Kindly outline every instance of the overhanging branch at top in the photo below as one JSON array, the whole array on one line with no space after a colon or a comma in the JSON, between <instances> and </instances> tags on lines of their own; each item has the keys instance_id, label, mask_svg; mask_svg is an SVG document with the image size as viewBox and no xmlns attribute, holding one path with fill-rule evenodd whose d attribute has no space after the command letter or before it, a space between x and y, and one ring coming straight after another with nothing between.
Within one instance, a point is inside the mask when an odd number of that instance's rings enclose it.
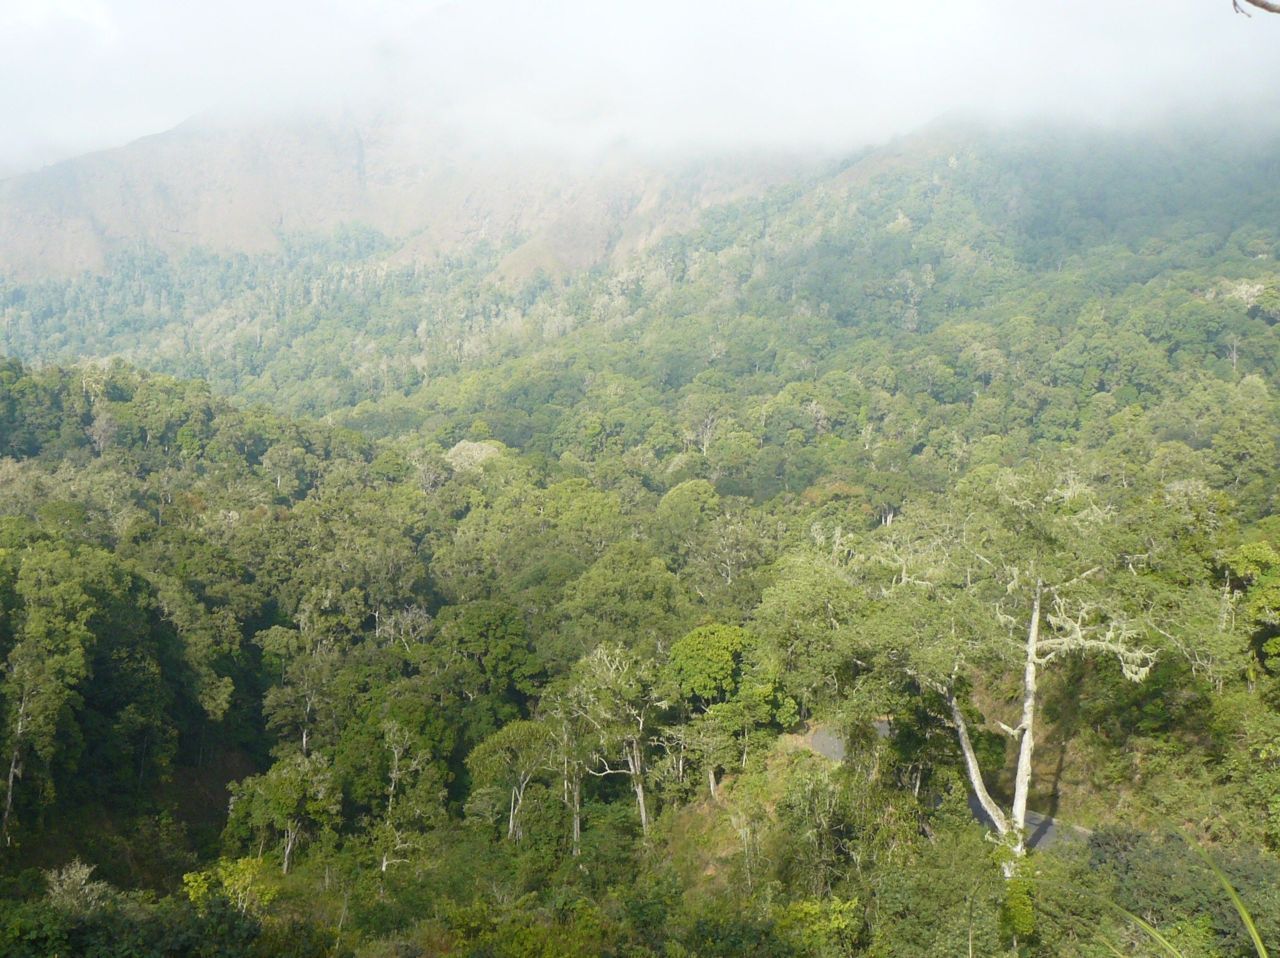
<instances>
[{"instance_id":1,"label":"overhanging branch at top","mask_svg":"<svg viewBox=\"0 0 1280 958\"><path fill-rule=\"evenodd\" d=\"M1274 2L1270 0L1232 0L1233 4L1233 9L1237 12L1247 16L1251 16L1247 10L1241 6L1241 2L1245 3L1267 12L1280 14L1280 3Z\"/></svg>"}]
</instances>

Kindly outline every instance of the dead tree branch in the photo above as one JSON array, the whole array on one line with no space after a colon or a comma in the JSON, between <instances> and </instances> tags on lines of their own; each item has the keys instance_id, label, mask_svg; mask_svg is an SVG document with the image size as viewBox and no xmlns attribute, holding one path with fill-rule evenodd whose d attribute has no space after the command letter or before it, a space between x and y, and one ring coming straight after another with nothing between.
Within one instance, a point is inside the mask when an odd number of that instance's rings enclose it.
<instances>
[{"instance_id":1,"label":"dead tree branch","mask_svg":"<svg viewBox=\"0 0 1280 958\"><path fill-rule=\"evenodd\" d=\"M1235 12L1248 16L1252 15L1240 4L1243 2L1251 6L1273 14L1280 14L1280 4L1271 0L1232 0Z\"/></svg>"}]
</instances>

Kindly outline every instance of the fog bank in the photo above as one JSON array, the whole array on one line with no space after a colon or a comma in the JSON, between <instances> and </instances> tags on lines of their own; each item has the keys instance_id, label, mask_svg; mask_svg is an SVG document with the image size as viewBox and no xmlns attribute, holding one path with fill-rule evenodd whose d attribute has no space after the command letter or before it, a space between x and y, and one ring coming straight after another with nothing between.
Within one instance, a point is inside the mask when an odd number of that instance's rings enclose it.
<instances>
[{"instance_id":1,"label":"fog bank","mask_svg":"<svg viewBox=\"0 0 1280 958\"><path fill-rule=\"evenodd\" d=\"M1069 4L976 0L908 5L858 0L701 0L556 0L537 4L508 0L355 3L348 0L234 0L198 5L149 0L10 0L0 7L0 106L7 124L0 146L0 174L157 132L201 112L303 113L344 109L423 113L505 143L580 149L620 143L665 150L736 148L845 149L912 129L938 116L959 113L990 118L1065 117L1113 123L1247 105L1280 79L1280 17L1234 15L1229 0L1077 0Z\"/></svg>"}]
</instances>

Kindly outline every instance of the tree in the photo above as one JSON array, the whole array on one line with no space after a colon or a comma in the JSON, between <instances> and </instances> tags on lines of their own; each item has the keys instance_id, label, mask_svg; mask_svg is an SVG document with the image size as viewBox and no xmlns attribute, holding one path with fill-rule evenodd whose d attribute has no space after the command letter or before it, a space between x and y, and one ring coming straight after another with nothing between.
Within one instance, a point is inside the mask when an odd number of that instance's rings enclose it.
<instances>
[{"instance_id":1,"label":"tree","mask_svg":"<svg viewBox=\"0 0 1280 958\"><path fill-rule=\"evenodd\" d=\"M590 652L595 644L603 640L626 643L630 647L650 655L660 648L666 637L679 628L687 608L683 592L677 579L643 543L624 541L612 546L566 590L558 611L566 618L565 633L578 641L577 655Z\"/></svg>"},{"instance_id":2,"label":"tree","mask_svg":"<svg viewBox=\"0 0 1280 958\"><path fill-rule=\"evenodd\" d=\"M338 643L329 636L316 634L308 630L296 630L275 626L256 635L255 639L267 657L280 663L281 683L264 692L262 704L268 727L279 734L296 738L301 756L310 755L317 726L332 712L332 697L330 688L341 661Z\"/></svg>"},{"instance_id":3,"label":"tree","mask_svg":"<svg viewBox=\"0 0 1280 958\"><path fill-rule=\"evenodd\" d=\"M525 713L527 703L541 676L541 663L530 645L524 622L515 607L495 601L474 601L464 605L445 608L437 619L438 633L428 647L422 667L447 683L465 704L460 704L460 724L466 731L466 740L471 744Z\"/></svg>"},{"instance_id":4,"label":"tree","mask_svg":"<svg viewBox=\"0 0 1280 958\"><path fill-rule=\"evenodd\" d=\"M1280 659L1280 600L1280 550L1269 541L1254 541L1241 546L1231 557L1231 567L1245 587L1244 609L1252 626L1257 629L1259 652L1264 661Z\"/></svg>"},{"instance_id":5,"label":"tree","mask_svg":"<svg viewBox=\"0 0 1280 958\"><path fill-rule=\"evenodd\" d=\"M661 706L654 689L651 663L615 643L607 642L600 645L577 665L571 678L573 688L568 700L574 715L590 733L593 745L592 761L585 770L593 776L624 775L628 777L635 797L642 833L648 835L650 821L646 793L647 758L653 713Z\"/></svg>"},{"instance_id":6,"label":"tree","mask_svg":"<svg viewBox=\"0 0 1280 958\"><path fill-rule=\"evenodd\" d=\"M717 767L731 761L745 768L753 732L778 718L795 720L794 704L779 694L775 679L762 661L756 638L740 626L708 625L693 630L673 644L663 670L667 696L693 713L690 722L670 741L680 751L691 749L702 757L712 799L717 798Z\"/></svg>"},{"instance_id":7,"label":"tree","mask_svg":"<svg viewBox=\"0 0 1280 958\"><path fill-rule=\"evenodd\" d=\"M467 763L476 788L499 790L507 796L507 839L517 843L522 839L521 813L526 789L537 773L545 768L552 741L548 728L538 721L516 720L508 723L480 743L468 756Z\"/></svg>"},{"instance_id":8,"label":"tree","mask_svg":"<svg viewBox=\"0 0 1280 958\"><path fill-rule=\"evenodd\" d=\"M1075 656L1092 655L1115 659L1127 679L1141 682L1154 664L1158 651L1146 642L1151 633L1142 609L1127 601L1139 544L1125 539L1117 506L1074 472L1047 467L1024 470L978 470L943 504L915 509L862 544L849 546L850 563L860 568L877 600L867 628L879 661L940 698L956 733L969 783L985 813L1016 856L1022 856L1036 736L1037 709L1043 669ZM996 678L1016 668L1020 707L1015 726L992 719L1016 744L1013 799L1007 811L989 793L971 733L966 691L983 677Z\"/></svg>"},{"instance_id":9,"label":"tree","mask_svg":"<svg viewBox=\"0 0 1280 958\"><path fill-rule=\"evenodd\" d=\"M231 808L227 828L230 833L246 829L263 843L273 837L280 842L282 874L288 874L294 854L300 845L318 830L336 824L340 807L340 794L335 787L329 761L317 751L307 755L297 754L277 762L264 774L247 778L232 787Z\"/></svg>"},{"instance_id":10,"label":"tree","mask_svg":"<svg viewBox=\"0 0 1280 958\"><path fill-rule=\"evenodd\" d=\"M777 565L773 584L766 588L754 613L754 624L780 665L781 680L800 706L802 716L808 716L818 704L834 700L847 691L856 674L865 667L854 626L865 613L866 598L846 564L823 555L804 552L785 556ZM844 540L838 533L835 542L816 541L838 552Z\"/></svg>"},{"instance_id":11,"label":"tree","mask_svg":"<svg viewBox=\"0 0 1280 958\"><path fill-rule=\"evenodd\" d=\"M706 527L720 512L720 499L712 485L704 479L687 480L675 486L662 497L653 513L653 536L658 547L677 572L688 563L698 548Z\"/></svg>"},{"instance_id":12,"label":"tree","mask_svg":"<svg viewBox=\"0 0 1280 958\"><path fill-rule=\"evenodd\" d=\"M32 754L49 765L64 742L59 734L82 701L81 687L91 677L96 618L101 614L103 604L128 592L123 573L104 551L85 548L74 552L60 545L37 541L23 555L14 586L17 625L12 646L5 661L1 689L5 710L5 738L8 754L4 811L0 816L0 836L8 844L16 790Z\"/></svg>"},{"instance_id":13,"label":"tree","mask_svg":"<svg viewBox=\"0 0 1280 958\"><path fill-rule=\"evenodd\" d=\"M380 816L375 812L369 830L377 857L380 872L386 873L392 864L406 864L411 860L405 856L421 847L423 833L440 822L444 815L444 789L439 770L405 727L396 719L387 719L381 724L382 738L387 760L385 793L386 804Z\"/></svg>"},{"instance_id":14,"label":"tree","mask_svg":"<svg viewBox=\"0 0 1280 958\"><path fill-rule=\"evenodd\" d=\"M712 625L698 628L673 643L664 671L674 697L694 711L692 734L682 736L677 745L682 751L689 743L703 756L711 797L715 800L717 791L716 767L724 758L725 746L732 738L732 729L726 737L724 723L715 720L722 717L714 711L729 701L737 692L742 677L743 659L750 637L743 628L731 626Z\"/></svg>"},{"instance_id":15,"label":"tree","mask_svg":"<svg viewBox=\"0 0 1280 958\"><path fill-rule=\"evenodd\" d=\"M741 679L744 654L750 641L750 634L738 626L711 625L697 628L672 644L666 665L666 670L678 694L688 697L702 712L715 703L726 701L736 690Z\"/></svg>"}]
</instances>

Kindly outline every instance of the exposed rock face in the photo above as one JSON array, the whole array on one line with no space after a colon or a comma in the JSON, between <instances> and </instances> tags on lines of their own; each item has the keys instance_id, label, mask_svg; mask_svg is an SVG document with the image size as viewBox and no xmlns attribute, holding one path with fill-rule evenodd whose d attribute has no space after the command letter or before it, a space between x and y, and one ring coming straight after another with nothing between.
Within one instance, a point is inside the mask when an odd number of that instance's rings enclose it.
<instances>
[{"instance_id":1,"label":"exposed rock face","mask_svg":"<svg viewBox=\"0 0 1280 958\"><path fill-rule=\"evenodd\" d=\"M327 233L343 223L372 227L393 239L396 259L422 261L482 241L515 246L499 272L516 280L541 269L556 274L584 269L614 254L635 251L665 233L690 225L700 209L755 191L796 172L788 161L701 163L697 168L640 159L621 150L591 160L472 144L431 123L360 119L243 123L198 119L115 150L87 155L0 182L0 276L18 280L102 270L111 252L144 244L173 254L197 246L220 251L264 252L278 247L282 233Z\"/></svg>"}]
</instances>

